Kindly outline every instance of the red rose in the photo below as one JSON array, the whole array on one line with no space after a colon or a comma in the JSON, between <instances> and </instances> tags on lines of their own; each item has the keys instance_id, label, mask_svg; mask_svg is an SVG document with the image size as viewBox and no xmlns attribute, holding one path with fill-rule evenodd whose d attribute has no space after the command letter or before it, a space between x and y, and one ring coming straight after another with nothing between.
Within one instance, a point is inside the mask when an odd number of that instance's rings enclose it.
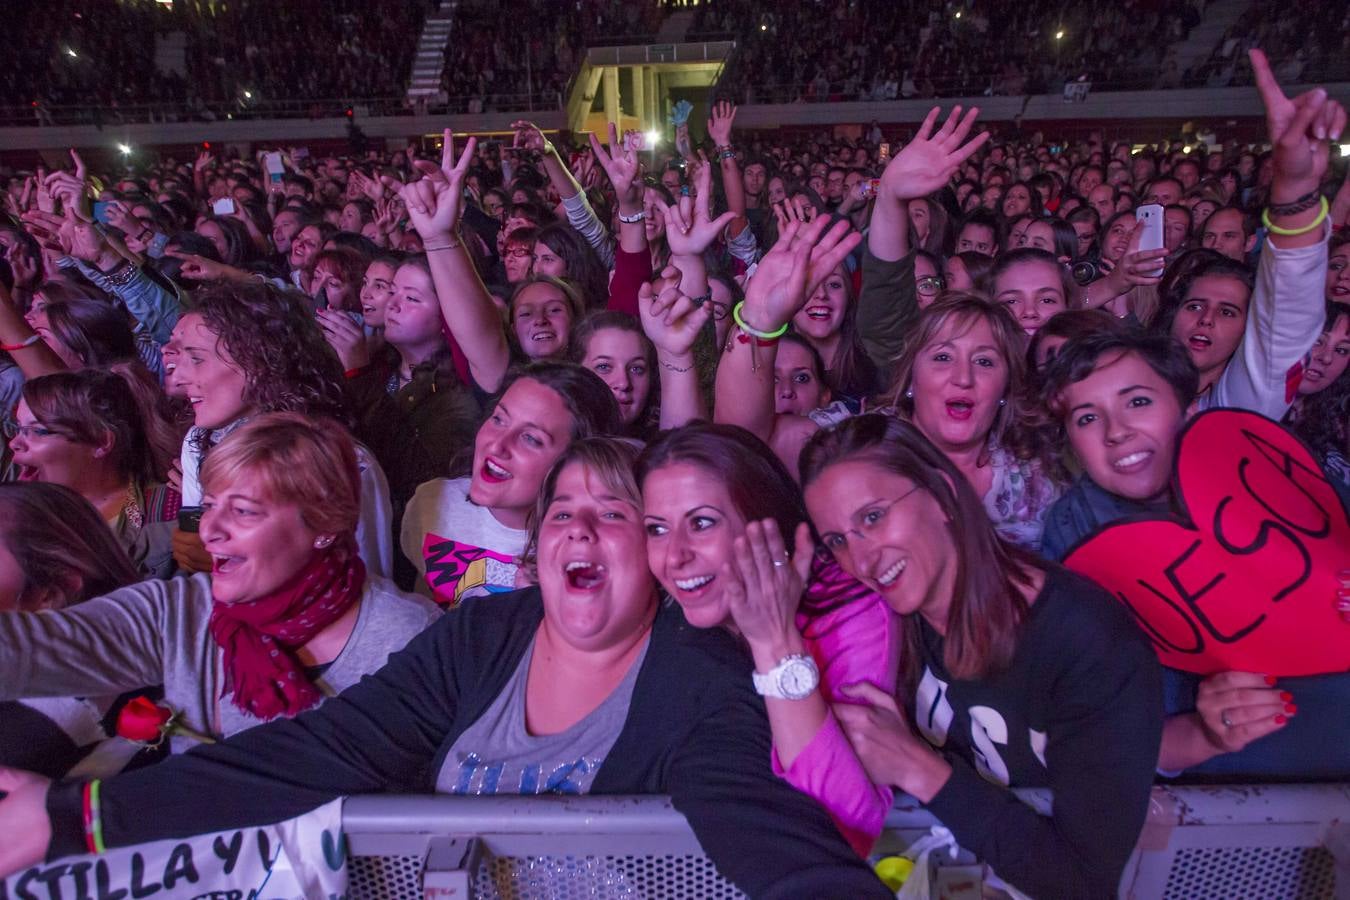
<instances>
[{"instance_id":1,"label":"red rose","mask_svg":"<svg viewBox=\"0 0 1350 900\"><path fill-rule=\"evenodd\" d=\"M124 739L155 747L166 737L178 735L203 743L215 743L213 738L185 726L178 721L178 715L171 708L156 703L144 696L134 698L119 711L116 727L117 734Z\"/></svg>"},{"instance_id":2,"label":"red rose","mask_svg":"<svg viewBox=\"0 0 1350 900\"><path fill-rule=\"evenodd\" d=\"M158 705L147 697L141 696L133 699L125 705L119 713L116 725L117 734L125 739L142 743L154 743L160 740L164 732L165 727L173 717L173 712L168 708Z\"/></svg>"}]
</instances>

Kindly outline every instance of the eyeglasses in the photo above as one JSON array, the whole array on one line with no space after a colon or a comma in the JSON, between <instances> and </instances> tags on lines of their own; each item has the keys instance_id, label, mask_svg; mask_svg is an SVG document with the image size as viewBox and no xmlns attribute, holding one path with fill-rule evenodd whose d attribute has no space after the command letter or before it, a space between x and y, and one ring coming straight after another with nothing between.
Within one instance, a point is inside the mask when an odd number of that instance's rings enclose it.
<instances>
[{"instance_id":1,"label":"eyeglasses","mask_svg":"<svg viewBox=\"0 0 1350 900\"><path fill-rule=\"evenodd\" d=\"M7 417L3 422L2 430L5 437L10 440L22 434L26 441L35 438L61 437L71 440L69 436L49 429L43 426L35 424L31 425L21 425L16 421Z\"/></svg>"},{"instance_id":2,"label":"eyeglasses","mask_svg":"<svg viewBox=\"0 0 1350 900\"><path fill-rule=\"evenodd\" d=\"M848 535L856 535L860 541L865 538L864 531L870 531L883 522L893 507L918 491L920 486L916 485L897 497L881 505L871 505L855 514L853 527L841 533L837 532L825 533L822 537L824 545L832 551L844 548Z\"/></svg>"},{"instance_id":3,"label":"eyeglasses","mask_svg":"<svg viewBox=\"0 0 1350 900\"><path fill-rule=\"evenodd\" d=\"M505 255L512 258L523 258L532 257L533 253L529 248L521 247L511 247L506 249Z\"/></svg>"},{"instance_id":4,"label":"eyeglasses","mask_svg":"<svg viewBox=\"0 0 1350 900\"><path fill-rule=\"evenodd\" d=\"M921 277L916 280L916 289L919 294L925 296L933 296L945 289L946 285L945 279L941 276L934 275Z\"/></svg>"},{"instance_id":5,"label":"eyeglasses","mask_svg":"<svg viewBox=\"0 0 1350 900\"><path fill-rule=\"evenodd\" d=\"M697 306L708 306L712 319L719 321L726 319L730 315L731 307L729 304L709 299L696 303Z\"/></svg>"}]
</instances>

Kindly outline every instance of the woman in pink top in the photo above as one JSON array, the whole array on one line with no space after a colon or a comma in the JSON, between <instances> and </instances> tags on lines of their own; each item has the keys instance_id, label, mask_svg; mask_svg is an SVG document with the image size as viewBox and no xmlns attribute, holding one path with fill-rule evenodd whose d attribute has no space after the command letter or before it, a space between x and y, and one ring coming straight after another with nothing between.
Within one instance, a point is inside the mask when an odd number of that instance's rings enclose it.
<instances>
[{"instance_id":1,"label":"woman in pink top","mask_svg":"<svg viewBox=\"0 0 1350 900\"><path fill-rule=\"evenodd\" d=\"M681 606L688 621L697 628L726 627L741 633L755 658L756 686L765 697L774 740L773 771L824 806L856 852L866 856L880 831L894 795L889 787L871 783L830 708L849 701L840 688L866 681L887 692L894 691L898 669L898 620L882 599L843 572L827 554L816 552L800 489L771 450L746 430L733 426L698 423L664 433L640 457L637 474L643 495L649 565L666 592ZM784 535L796 540L793 553L786 551Z\"/></svg>"}]
</instances>

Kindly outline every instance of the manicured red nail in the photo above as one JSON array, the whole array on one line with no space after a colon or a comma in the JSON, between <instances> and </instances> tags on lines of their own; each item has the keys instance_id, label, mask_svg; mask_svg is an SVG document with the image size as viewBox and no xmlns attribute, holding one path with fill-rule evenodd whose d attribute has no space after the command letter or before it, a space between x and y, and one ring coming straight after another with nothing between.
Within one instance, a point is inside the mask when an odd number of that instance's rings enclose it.
<instances>
[{"instance_id":1,"label":"manicured red nail","mask_svg":"<svg viewBox=\"0 0 1350 900\"><path fill-rule=\"evenodd\" d=\"M1265 681L1268 686L1275 686L1277 682L1276 676L1271 675L1265 676Z\"/></svg>"},{"instance_id":2,"label":"manicured red nail","mask_svg":"<svg viewBox=\"0 0 1350 900\"><path fill-rule=\"evenodd\" d=\"M1293 695L1289 692L1283 690L1280 694L1280 698L1282 702L1288 703L1293 700Z\"/></svg>"},{"instance_id":3,"label":"manicured red nail","mask_svg":"<svg viewBox=\"0 0 1350 900\"><path fill-rule=\"evenodd\" d=\"M1297 713L1297 708L1296 704L1291 703L1287 703L1284 708L1286 713L1289 715L1293 715Z\"/></svg>"},{"instance_id":4,"label":"manicured red nail","mask_svg":"<svg viewBox=\"0 0 1350 900\"><path fill-rule=\"evenodd\" d=\"M1274 717L1275 724L1280 725L1286 724L1287 720L1284 715L1278 715Z\"/></svg>"}]
</instances>

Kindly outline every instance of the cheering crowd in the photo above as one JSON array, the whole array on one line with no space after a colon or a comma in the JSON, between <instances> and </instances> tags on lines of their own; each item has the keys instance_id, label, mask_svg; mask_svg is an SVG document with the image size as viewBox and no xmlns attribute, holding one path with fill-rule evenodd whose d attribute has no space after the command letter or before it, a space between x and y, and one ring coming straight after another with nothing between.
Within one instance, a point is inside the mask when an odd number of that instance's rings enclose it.
<instances>
[{"instance_id":1,"label":"cheering crowd","mask_svg":"<svg viewBox=\"0 0 1350 900\"><path fill-rule=\"evenodd\" d=\"M341 795L383 792L669 794L721 872L751 896L891 897L865 863L897 791L920 800L1005 884L1037 897L1114 895L1157 778L1308 781L1350 779L1350 675L1191 674L1162 666L1139 625L1107 591L1058 562L1111 521L1175 508L1171 475L1181 428L1202 409L1235 406L1286 424L1350 499L1350 184L1331 162L1346 112L1321 89L1286 98L1259 49L1250 55L1268 120L1266 145L1132 151L1129 143L1034 144L981 131L976 110L932 111L908 141L783 140L735 132L733 104L712 104L706 142L679 156L615 131L566 147L523 120L508 145L446 135L438 162L410 150L352 159L261 150L256 157L165 160L133 175L105 178L72 150L69 167L11 178L0 233L0 379L8 476L0 488L0 875L67 855L287 818ZM127 740L126 709L164 711L162 760ZM1054 809L1038 813L1011 792L1049 787ZM1350 591L1326 598L1350 628Z\"/></svg>"}]
</instances>

